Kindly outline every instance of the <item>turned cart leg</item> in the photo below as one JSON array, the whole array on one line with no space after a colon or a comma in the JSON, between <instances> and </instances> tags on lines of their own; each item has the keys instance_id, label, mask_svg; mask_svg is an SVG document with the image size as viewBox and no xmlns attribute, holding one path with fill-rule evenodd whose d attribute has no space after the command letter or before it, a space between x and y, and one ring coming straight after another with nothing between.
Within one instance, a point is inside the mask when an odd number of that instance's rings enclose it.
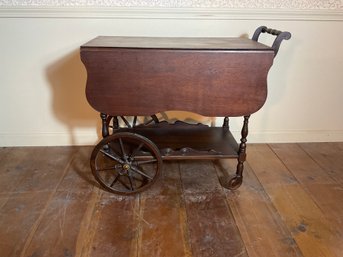
<instances>
[{"instance_id":1,"label":"turned cart leg","mask_svg":"<svg viewBox=\"0 0 343 257\"><path fill-rule=\"evenodd\" d=\"M225 117L224 120L223 124L223 128L228 129L229 129L229 117Z\"/></svg>"},{"instance_id":2,"label":"turned cart leg","mask_svg":"<svg viewBox=\"0 0 343 257\"><path fill-rule=\"evenodd\" d=\"M244 116L244 121L243 126L241 132L241 138L238 153L238 159L237 157L238 162L236 170L236 174L227 181L221 184L226 188L233 190L239 188L242 183L243 176L244 162L246 159L246 146L248 131L248 122L250 115L248 116Z\"/></svg>"},{"instance_id":3,"label":"turned cart leg","mask_svg":"<svg viewBox=\"0 0 343 257\"><path fill-rule=\"evenodd\" d=\"M250 116L244 116L244 122L241 133L241 142L239 147L238 156L238 162L236 172L236 176L232 179L231 180L237 180L237 182L235 181L233 181L232 186L234 187L231 189L234 189L236 182L237 184L237 188L241 185L243 177L242 172L243 174L244 164L244 163L246 159L246 146L248 131L248 121Z\"/></svg>"},{"instance_id":4,"label":"turned cart leg","mask_svg":"<svg viewBox=\"0 0 343 257\"><path fill-rule=\"evenodd\" d=\"M105 113L101 113L100 116L102 120L102 137L104 138L108 136L109 134L109 132L107 122L107 115Z\"/></svg>"}]
</instances>

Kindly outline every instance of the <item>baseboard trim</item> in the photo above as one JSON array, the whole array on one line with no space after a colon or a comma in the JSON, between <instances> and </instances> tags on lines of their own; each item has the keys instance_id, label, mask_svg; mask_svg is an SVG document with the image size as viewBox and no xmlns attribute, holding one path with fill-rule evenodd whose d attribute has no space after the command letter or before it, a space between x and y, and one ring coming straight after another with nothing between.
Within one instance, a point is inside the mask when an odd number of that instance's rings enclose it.
<instances>
[{"instance_id":1,"label":"baseboard trim","mask_svg":"<svg viewBox=\"0 0 343 257\"><path fill-rule=\"evenodd\" d=\"M99 135L96 133L78 133L74 135L67 133L42 133L20 134L0 134L0 147L32 146L60 146L83 145L95 145L99 140ZM265 132L250 132L248 138L248 143L289 143L312 142L343 142L343 131L269 131ZM240 131L233 131L234 136L238 141L240 136Z\"/></svg>"},{"instance_id":2,"label":"baseboard trim","mask_svg":"<svg viewBox=\"0 0 343 257\"><path fill-rule=\"evenodd\" d=\"M98 135L95 133L77 133L77 135L73 135L72 133L32 133L28 134L0 134L0 147L21 146L62 146L85 145L93 145L97 143L98 139Z\"/></svg>"},{"instance_id":3,"label":"baseboard trim","mask_svg":"<svg viewBox=\"0 0 343 257\"><path fill-rule=\"evenodd\" d=\"M152 8L142 7L138 8L132 7L43 7L19 7L0 7L0 18L85 18L114 19L170 19L203 20L284 20L297 21L301 20L326 21L343 21L343 10L338 10L324 9L320 10L312 9L307 10L289 9L255 9L209 8L174 8L162 7Z\"/></svg>"},{"instance_id":4,"label":"baseboard trim","mask_svg":"<svg viewBox=\"0 0 343 257\"><path fill-rule=\"evenodd\" d=\"M248 137L248 142L253 143L285 143L320 142L343 142L343 131L266 131L264 132L251 132ZM240 135L235 133L236 139Z\"/></svg>"}]
</instances>

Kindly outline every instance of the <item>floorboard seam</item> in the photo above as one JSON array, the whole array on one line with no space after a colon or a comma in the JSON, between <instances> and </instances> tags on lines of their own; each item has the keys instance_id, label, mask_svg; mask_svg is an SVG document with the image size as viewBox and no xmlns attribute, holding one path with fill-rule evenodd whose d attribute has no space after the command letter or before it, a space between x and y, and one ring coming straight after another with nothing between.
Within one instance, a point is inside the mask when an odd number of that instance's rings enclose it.
<instances>
[{"instance_id":1,"label":"floorboard seam","mask_svg":"<svg viewBox=\"0 0 343 257\"><path fill-rule=\"evenodd\" d=\"M191 241L190 240L190 236L189 225L187 209L186 205L185 194L184 186L182 180L182 174L181 170L180 161L177 162L178 167L180 182L181 188L180 203L180 207L182 206L184 207L185 217L185 231L184 231L186 239L188 239L188 243L190 247L190 252L186 252L186 256L188 257L192 257L194 252L193 246ZM185 249L186 251L188 250L186 249Z\"/></svg>"},{"instance_id":2,"label":"floorboard seam","mask_svg":"<svg viewBox=\"0 0 343 257\"><path fill-rule=\"evenodd\" d=\"M296 181L297 185L298 185L302 188L312 201L315 205L322 213L324 216L324 212L325 213L317 202L317 201L309 190L306 184L301 182L302 181L298 180L292 171L292 169L288 168L286 164L279 155L275 152L273 148L268 144L268 146L274 154L282 164L290 173L295 181ZM320 165L319 167L324 171Z\"/></svg>"},{"instance_id":3,"label":"floorboard seam","mask_svg":"<svg viewBox=\"0 0 343 257\"><path fill-rule=\"evenodd\" d=\"M230 207L230 205L227 198L227 192L220 184L222 194L223 194L225 202L225 204L229 213L231 213L231 217L232 217L238 232L241 240L243 244L247 257L249 257L248 251L245 244L240 230L238 226L237 227L237 222L235 217ZM219 181L218 173L221 171L218 171L217 167L213 161L211 161L211 162L213 166L215 171L216 171L216 175ZM234 194L236 192L228 191Z\"/></svg>"},{"instance_id":4,"label":"floorboard seam","mask_svg":"<svg viewBox=\"0 0 343 257\"><path fill-rule=\"evenodd\" d=\"M31 243L36 231L38 228L41 222L44 217L49 205L51 202L59 186L65 177L72 163L75 159L75 157L76 153L74 153L64 169L61 177L54 189L51 193L40 215L32 226L30 230L30 232L24 244L24 246L21 252L20 257L25 257L26 252L30 245L30 243Z\"/></svg>"},{"instance_id":5,"label":"floorboard seam","mask_svg":"<svg viewBox=\"0 0 343 257\"><path fill-rule=\"evenodd\" d=\"M303 148L301 144L297 143L297 144L302 151L317 165L322 169L325 173L326 174L334 181L337 181L333 175L328 172L326 168L321 165L314 157L313 159L313 156ZM341 185L340 181L339 184Z\"/></svg>"},{"instance_id":6,"label":"floorboard seam","mask_svg":"<svg viewBox=\"0 0 343 257\"><path fill-rule=\"evenodd\" d=\"M275 205L267 192L264 185L260 180L256 174L252 165L251 166L248 160L246 162L249 166L253 174L257 181L261 186L261 187L263 190L263 194L270 203L272 208L275 210L276 216L277 214L280 218L280 220L284 222L284 219L283 217L276 206ZM291 231L285 223L284 223L285 227L284 228L288 235L290 235L294 241L296 245L295 248L297 248L302 256L304 256L303 252L302 252L300 247L294 238L294 237ZM267 145L269 149L270 148L272 150L268 143ZM278 155L277 158L279 159Z\"/></svg>"}]
</instances>

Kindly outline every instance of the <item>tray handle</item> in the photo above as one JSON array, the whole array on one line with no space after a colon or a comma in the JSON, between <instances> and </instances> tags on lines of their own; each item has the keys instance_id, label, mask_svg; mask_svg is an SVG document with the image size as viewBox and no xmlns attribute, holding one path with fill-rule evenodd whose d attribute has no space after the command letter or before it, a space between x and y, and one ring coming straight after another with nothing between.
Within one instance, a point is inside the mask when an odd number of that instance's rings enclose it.
<instances>
[{"instance_id":1,"label":"tray handle","mask_svg":"<svg viewBox=\"0 0 343 257\"><path fill-rule=\"evenodd\" d=\"M252 40L256 41L257 42L261 33L267 33L276 36L276 38L273 43L272 47L274 51L275 56L274 57L276 56L279 50L280 45L283 40L289 40L291 37L291 33L286 31L283 32L275 29L268 28L265 26L261 26L256 29L252 38Z\"/></svg>"}]
</instances>

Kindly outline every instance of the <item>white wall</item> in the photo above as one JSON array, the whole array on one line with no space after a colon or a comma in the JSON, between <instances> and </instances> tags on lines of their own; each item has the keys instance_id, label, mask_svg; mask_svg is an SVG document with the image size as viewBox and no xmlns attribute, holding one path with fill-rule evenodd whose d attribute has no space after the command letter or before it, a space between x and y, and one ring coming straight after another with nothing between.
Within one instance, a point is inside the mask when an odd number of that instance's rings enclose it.
<instances>
[{"instance_id":1,"label":"white wall","mask_svg":"<svg viewBox=\"0 0 343 257\"><path fill-rule=\"evenodd\" d=\"M86 76L85 70L79 58L79 46L94 37L100 35L143 36L202 36L206 37L252 35L256 27L262 25L292 32L292 39L283 43L269 75L269 95L265 106L251 118L249 142L343 141L343 100L343 17L340 2L330 1L337 5L320 8L309 7L305 10L295 9L226 9L214 7L208 8L141 8L117 7L105 8L46 6L38 8L30 6L22 7L12 1L2 1L3 7L0 2L0 88L0 146L94 144L98 139L100 120L97 113L86 102L84 91ZM237 137L241 120L233 119L232 127ZM265 37L263 42L270 43ZM12 6L5 2L12 2Z\"/></svg>"}]
</instances>

